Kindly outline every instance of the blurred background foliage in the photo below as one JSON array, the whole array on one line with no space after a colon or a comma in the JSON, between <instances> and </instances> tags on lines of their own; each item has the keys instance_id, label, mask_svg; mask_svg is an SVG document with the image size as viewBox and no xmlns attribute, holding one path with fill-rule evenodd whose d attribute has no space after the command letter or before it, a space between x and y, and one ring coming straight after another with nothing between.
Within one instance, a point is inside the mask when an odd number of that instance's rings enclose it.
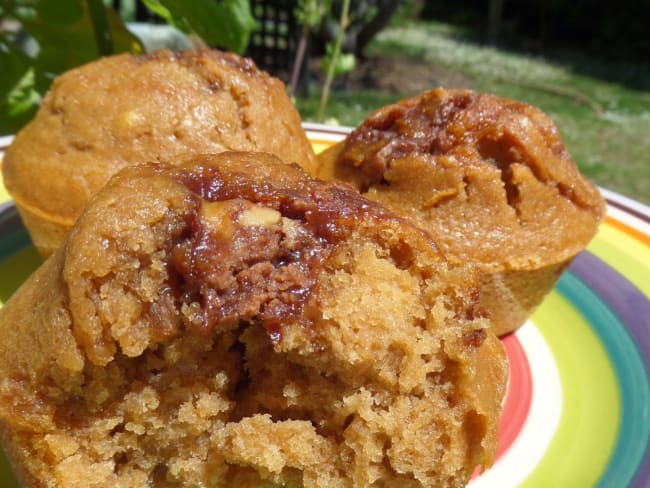
<instances>
[{"instance_id":1,"label":"blurred background foliage","mask_svg":"<svg viewBox=\"0 0 650 488\"><path fill-rule=\"evenodd\" d=\"M537 51L551 49L576 49L611 60L638 61L648 63L650 59L650 37L648 27L650 23L650 3L646 0L619 0L615 2L608 0L538 0L528 1L506 0L467 0L463 2L426 1L415 2L421 4L420 19L425 20L434 20L460 26L475 33L481 39L506 45L519 46Z\"/></svg>"},{"instance_id":2,"label":"blurred background foliage","mask_svg":"<svg viewBox=\"0 0 650 488\"><path fill-rule=\"evenodd\" d=\"M175 44L167 43L173 49L204 45L232 50L252 57L259 66L285 81L303 118L355 126L375 108L437 86L488 91L504 97L515 98L539 107L553 117L581 170L598 183L650 204L650 39L647 26L650 19L650 3L646 0L577 0L570 2L559 0L468 0L464 2L429 0L0 0L0 133L14 133L32 117L44 92L57 74L103 55L125 51L136 53L160 47L150 37L149 27L175 27Z\"/></svg>"},{"instance_id":3,"label":"blurred background foliage","mask_svg":"<svg viewBox=\"0 0 650 488\"><path fill-rule=\"evenodd\" d=\"M102 56L123 52L143 53L148 45L140 37L151 33L142 23L153 25L164 23L189 36L173 47L209 46L252 55L260 66L276 74L277 64L264 62L270 56L276 61L278 55L290 60L283 67L288 68L295 66L292 93L297 89L308 44L311 54L322 55L322 72L327 75L322 84L321 118L333 78L354 68L355 57L380 29L386 25L400 2L393 0L279 0L268 2L244 0L0 0L0 104L0 133L15 133L33 116L40 100L55 77L62 72ZM263 32L255 49L249 49L252 32ZM297 24L303 27L300 31L291 29ZM257 13L258 22L253 14L253 8Z\"/></svg>"}]
</instances>

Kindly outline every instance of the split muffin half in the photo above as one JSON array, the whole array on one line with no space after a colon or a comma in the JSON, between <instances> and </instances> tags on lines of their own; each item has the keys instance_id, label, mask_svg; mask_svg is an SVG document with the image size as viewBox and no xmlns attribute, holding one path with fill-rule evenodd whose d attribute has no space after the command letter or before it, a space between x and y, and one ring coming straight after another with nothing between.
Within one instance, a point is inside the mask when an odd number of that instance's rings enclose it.
<instances>
[{"instance_id":1,"label":"split muffin half","mask_svg":"<svg viewBox=\"0 0 650 488\"><path fill-rule=\"evenodd\" d=\"M0 429L6 450L20 478L29 486L353 486L463 486L477 466L493 463L498 422L507 376L505 353L478 308L478 278L473 266L449 266L428 235L345 185L312 180L303 171L262 153L229 153L197 157L180 166L143 165L122 171L92 200L59 249L0 310Z\"/></svg>"}]
</instances>

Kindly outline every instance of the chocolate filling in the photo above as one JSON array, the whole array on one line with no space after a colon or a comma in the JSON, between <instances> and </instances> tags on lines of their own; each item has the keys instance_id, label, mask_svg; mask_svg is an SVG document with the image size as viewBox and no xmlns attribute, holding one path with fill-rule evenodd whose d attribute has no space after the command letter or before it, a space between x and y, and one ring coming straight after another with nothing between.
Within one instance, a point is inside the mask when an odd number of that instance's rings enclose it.
<instances>
[{"instance_id":1,"label":"chocolate filling","mask_svg":"<svg viewBox=\"0 0 650 488\"><path fill-rule=\"evenodd\" d=\"M479 163L491 164L500 171L508 203L518 212L520 197L511 166L517 164L525 165L541 183L557 188L558 193L578 207L592 213L596 219L600 218L600 206L590 194L575 191L574 186L557 178L572 178L549 170L549 165L557 163L542 158L528 134L533 130L540 134L544 147L567 166L573 164L565 147L550 120L545 120L538 112L524 104L470 92L455 92L448 96L440 96L434 91L387 106L375 112L348 136L339 157L341 163L360 170L365 179L360 185L363 191L374 185L390 185L384 175L394 160L409 156L429 155L433 156L452 155L460 166L473 166ZM510 115L516 115L517 124L509 123ZM445 166L444 162L434 159L436 165Z\"/></svg>"},{"instance_id":2,"label":"chocolate filling","mask_svg":"<svg viewBox=\"0 0 650 488\"><path fill-rule=\"evenodd\" d=\"M282 339L282 325L310 325L305 308L316 286L319 273L338 243L349 235L356 221L375 206L360 198L352 198L335 185L310 182L306 184L293 182L282 186L253 180L247 175L221 171L216 167L199 167L189 171L178 170L176 176L192 193L192 211L187 215L183 230L173 241L168 262L168 267L178 307L184 310L183 323L191 332L207 336L219 328L232 328L243 322L257 322L264 326L274 342Z\"/></svg>"},{"instance_id":3,"label":"chocolate filling","mask_svg":"<svg viewBox=\"0 0 650 488\"><path fill-rule=\"evenodd\" d=\"M452 134L446 134L446 126L475 100L476 95L469 95L455 96L443 101L424 96L403 101L380 110L372 115L347 137L340 159L345 163L359 168L374 182L382 181L385 172L393 160L415 154L441 154L451 150L455 142Z\"/></svg>"}]
</instances>

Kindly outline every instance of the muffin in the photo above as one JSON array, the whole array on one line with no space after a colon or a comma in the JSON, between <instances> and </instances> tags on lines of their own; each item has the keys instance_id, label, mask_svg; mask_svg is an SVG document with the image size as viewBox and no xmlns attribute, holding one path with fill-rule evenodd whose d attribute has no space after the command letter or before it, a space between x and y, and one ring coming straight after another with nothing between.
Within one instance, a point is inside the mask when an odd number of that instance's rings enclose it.
<instances>
[{"instance_id":1,"label":"muffin","mask_svg":"<svg viewBox=\"0 0 650 488\"><path fill-rule=\"evenodd\" d=\"M441 487L465 485L478 465L489 466L495 454L497 425L507 376L505 352L478 308L478 277L473 265L450 267L427 234L344 185L311 180L303 171L264 154L228 152L196 158L180 166L142 165L120 171L92 200L57 250L0 310L0 431L12 464L27 486L182 486Z\"/></svg>"},{"instance_id":2,"label":"muffin","mask_svg":"<svg viewBox=\"0 0 650 488\"><path fill-rule=\"evenodd\" d=\"M79 215L90 197L104 185L112 175L128 165L151 161L174 162L179 154L187 152L216 152L224 150L262 151L274 154L287 162L296 162L308 169L315 164L315 154L301 126L300 119L281 81L258 69L251 60L229 53L212 50L191 50L176 52L161 50L139 56L125 54L107 57L64 73L54 81L33 121L19 132L6 154L3 169L5 183L37 248L46 257L61 243L63 236Z\"/></svg>"},{"instance_id":3,"label":"muffin","mask_svg":"<svg viewBox=\"0 0 650 488\"><path fill-rule=\"evenodd\" d=\"M322 178L337 178L351 183L364 195L413 220L433 235L441 250L452 263L475 262L482 272L481 304L488 311L497 334L504 334L515 329L527 319L572 260L593 237L604 212L604 203L599 191L581 175L562 141L555 125L543 112L526 104L472 91L436 89L382 108L373 113L343 141L320 154L317 175Z\"/></svg>"}]
</instances>

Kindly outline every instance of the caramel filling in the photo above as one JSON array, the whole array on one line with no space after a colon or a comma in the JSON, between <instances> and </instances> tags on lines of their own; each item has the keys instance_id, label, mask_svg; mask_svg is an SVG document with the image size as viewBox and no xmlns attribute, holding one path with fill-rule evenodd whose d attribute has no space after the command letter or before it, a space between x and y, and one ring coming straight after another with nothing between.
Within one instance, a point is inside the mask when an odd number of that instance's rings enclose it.
<instances>
[{"instance_id":1,"label":"caramel filling","mask_svg":"<svg viewBox=\"0 0 650 488\"><path fill-rule=\"evenodd\" d=\"M192 331L207 335L217 328L234 327L241 321L257 321L265 327L274 341L280 340L281 324L291 322L306 325L302 311L315 284L318 272L330 251L328 242L311 232L304 222L284 217L276 210L256 205L247 200L236 199L220 202L198 200L196 210L188 218L187 231L173 247L169 264L177 281L176 285L184 316L185 325Z\"/></svg>"},{"instance_id":2,"label":"caramel filling","mask_svg":"<svg viewBox=\"0 0 650 488\"><path fill-rule=\"evenodd\" d=\"M215 167L200 167L190 173L179 171L176 176L192 192L193 210L187 215L185 225L172 242L168 263L172 292L184 326L195 334L208 335L218 328L232 328L243 322L258 322L264 327L275 342L281 341L282 326L292 325L309 326L310 320L305 312L324 264L339 242L349 235L355 222L370 208L366 201L345 198L337 193L337 187L323 184L303 187L289 184L282 188L254 181L237 174L221 174Z\"/></svg>"}]
</instances>

